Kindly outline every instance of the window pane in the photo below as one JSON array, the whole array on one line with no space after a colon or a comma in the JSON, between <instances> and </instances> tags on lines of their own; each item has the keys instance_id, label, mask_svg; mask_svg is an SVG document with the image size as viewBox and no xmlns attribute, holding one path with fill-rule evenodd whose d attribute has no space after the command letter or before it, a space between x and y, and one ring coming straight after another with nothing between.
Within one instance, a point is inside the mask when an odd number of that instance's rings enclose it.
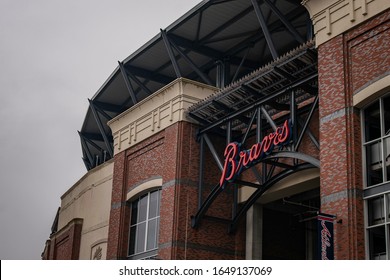
<instances>
[{"instance_id":1,"label":"window pane","mask_svg":"<svg viewBox=\"0 0 390 280\"><path fill-rule=\"evenodd\" d=\"M381 227L377 227L370 229L369 229L370 259L380 260L381 259L382 260L387 258L386 253L386 249L385 230L385 226L379 226Z\"/></svg>"},{"instance_id":2,"label":"window pane","mask_svg":"<svg viewBox=\"0 0 390 280\"><path fill-rule=\"evenodd\" d=\"M390 194L389 192L386 196L387 200L387 210L386 214L387 218L387 222L390 222Z\"/></svg>"},{"instance_id":3,"label":"window pane","mask_svg":"<svg viewBox=\"0 0 390 280\"><path fill-rule=\"evenodd\" d=\"M158 246L159 236L159 229L160 221L160 217L158 217L157 220L157 229L156 236L157 244Z\"/></svg>"},{"instance_id":4,"label":"window pane","mask_svg":"<svg viewBox=\"0 0 390 280\"><path fill-rule=\"evenodd\" d=\"M380 196L373 199L368 200L368 208L369 226L384 223L384 201L383 196Z\"/></svg>"},{"instance_id":5,"label":"window pane","mask_svg":"<svg viewBox=\"0 0 390 280\"><path fill-rule=\"evenodd\" d=\"M386 177L386 181L390 181L390 137L388 137L384 139L384 149L385 163L386 169L385 167Z\"/></svg>"},{"instance_id":6,"label":"window pane","mask_svg":"<svg viewBox=\"0 0 390 280\"><path fill-rule=\"evenodd\" d=\"M129 241L129 258L134 259L143 258L156 255L158 246L159 216L159 208L161 196L161 189L153 191L142 196L131 204L131 221Z\"/></svg>"},{"instance_id":7,"label":"window pane","mask_svg":"<svg viewBox=\"0 0 390 280\"><path fill-rule=\"evenodd\" d=\"M141 222L146 220L147 210L148 199L148 195L144 195L146 196L141 197L139 201L138 212L139 210L139 215L138 222Z\"/></svg>"},{"instance_id":8,"label":"window pane","mask_svg":"<svg viewBox=\"0 0 390 280\"><path fill-rule=\"evenodd\" d=\"M159 196L159 192L158 190L153 192L150 194L150 198L149 215L149 219L152 218L156 217L158 214L158 204Z\"/></svg>"},{"instance_id":9,"label":"window pane","mask_svg":"<svg viewBox=\"0 0 390 280\"><path fill-rule=\"evenodd\" d=\"M369 186L384 182L383 181L383 177L382 158L382 145L381 140L377 142L373 143L366 146L366 154L367 176L367 185Z\"/></svg>"},{"instance_id":10,"label":"window pane","mask_svg":"<svg viewBox=\"0 0 390 280\"><path fill-rule=\"evenodd\" d=\"M138 206L138 200L132 203L131 214L131 225L133 225L137 223Z\"/></svg>"},{"instance_id":11,"label":"window pane","mask_svg":"<svg viewBox=\"0 0 390 280\"><path fill-rule=\"evenodd\" d=\"M364 112L365 118L365 142L367 142L371 140L379 138L381 135L380 113L380 111L379 100L373 104L366 108Z\"/></svg>"},{"instance_id":12,"label":"window pane","mask_svg":"<svg viewBox=\"0 0 390 280\"><path fill-rule=\"evenodd\" d=\"M145 250L145 244L146 226L146 222L143 222L137 226L137 230L136 239L137 237L136 246L136 253L144 252Z\"/></svg>"},{"instance_id":13,"label":"window pane","mask_svg":"<svg viewBox=\"0 0 390 280\"><path fill-rule=\"evenodd\" d=\"M383 99L384 107L383 117L385 124L385 129L384 134L386 135L390 135L390 95Z\"/></svg>"},{"instance_id":14,"label":"window pane","mask_svg":"<svg viewBox=\"0 0 390 280\"><path fill-rule=\"evenodd\" d=\"M150 250L156 248L157 248L157 219L153 219L148 222L148 229L147 244L147 248L145 249Z\"/></svg>"},{"instance_id":15,"label":"window pane","mask_svg":"<svg viewBox=\"0 0 390 280\"><path fill-rule=\"evenodd\" d=\"M129 249L129 253L127 254L132 255L136 252L135 251L134 248L135 250L136 234L136 228L138 227L134 226L130 228L130 232Z\"/></svg>"},{"instance_id":16,"label":"window pane","mask_svg":"<svg viewBox=\"0 0 390 280\"><path fill-rule=\"evenodd\" d=\"M158 216L160 216L160 212L161 202L162 190L161 188L158 192L158 197L159 195L158 200Z\"/></svg>"}]
</instances>

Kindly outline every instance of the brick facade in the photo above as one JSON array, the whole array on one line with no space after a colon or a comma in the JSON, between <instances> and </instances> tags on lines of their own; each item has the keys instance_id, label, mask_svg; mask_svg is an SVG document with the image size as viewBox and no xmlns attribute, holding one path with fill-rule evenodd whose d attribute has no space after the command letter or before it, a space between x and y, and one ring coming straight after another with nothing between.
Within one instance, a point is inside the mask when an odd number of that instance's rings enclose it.
<instances>
[{"instance_id":1,"label":"brick facade","mask_svg":"<svg viewBox=\"0 0 390 280\"><path fill-rule=\"evenodd\" d=\"M58 232L51 235L50 240L47 241L45 249L41 259L52 260L75 260L79 259L79 255L82 229L83 221L82 219L75 218L66 226Z\"/></svg>"},{"instance_id":2,"label":"brick facade","mask_svg":"<svg viewBox=\"0 0 390 280\"><path fill-rule=\"evenodd\" d=\"M362 172L362 156L360 111L353 107L353 94L363 87L389 73L389 20L390 12L388 11L346 33L342 34L319 46L319 61L320 127L320 136L321 150L320 154L321 166L321 212L337 215L338 222L335 226L335 259L365 259L364 226L364 218L362 192L363 188Z\"/></svg>"},{"instance_id":3,"label":"brick facade","mask_svg":"<svg viewBox=\"0 0 390 280\"><path fill-rule=\"evenodd\" d=\"M334 226L335 259L366 259L363 187L362 131L360 109L354 106L354 96L378 80L390 74L390 9L322 43L318 47L318 67L319 105L309 125L309 129L320 142L320 151L313 143L306 134L298 151L320 160L320 188L321 212L337 216ZM226 219L230 220L232 214L233 186L229 186L218 196L197 228L191 228L191 216L195 215L198 209L198 186L200 167L200 145L196 138L198 126L187 121L181 120L154 132L154 110L151 118L153 135L119 151L114 157L112 192L107 247L107 259L126 259L128 255L130 216L129 192L135 191L144 183L157 178L162 180L158 250L158 259L244 259L246 247L246 220L242 219L235 234L228 234ZM83 219L75 219L51 237L46 244L42 259L78 259ZM201 195L205 199L219 179L221 173L211 153L206 146L205 153L204 188ZM212 141L219 155L223 154L227 140L212 135ZM246 172L241 175L241 179L251 182L257 182L254 173ZM278 234L282 240L284 228L280 227ZM293 159L283 159L279 163L291 163ZM131 126L129 126L129 137L127 141L131 142ZM248 145L255 142L253 138L248 140ZM281 171L281 167L276 167L275 174Z\"/></svg>"},{"instance_id":4,"label":"brick facade","mask_svg":"<svg viewBox=\"0 0 390 280\"><path fill-rule=\"evenodd\" d=\"M115 160L114 175L107 259L122 259L127 257L130 214L130 210L126 201L126 194L135 188L141 183L156 177L161 177L163 182L162 187L162 194L160 210L160 226L158 258L165 259L242 259L244 255L244 243L239 231L236 235L220 234L227 232L227 224L213 221L204 221L199 229L191 229L191 216L196 213L198 202L198 189L197 184L199 173L199 145L196 141L196 125L186 122L179 122L133 147L116 155ZM209 210L208 214L220 218L226 218L231 212L231 193L227 192L220 196ZM218 181L219 171L210 159L205 180L214 183ZM205 189L203 195L208 195Z\"/></svg>"}]
</instances>

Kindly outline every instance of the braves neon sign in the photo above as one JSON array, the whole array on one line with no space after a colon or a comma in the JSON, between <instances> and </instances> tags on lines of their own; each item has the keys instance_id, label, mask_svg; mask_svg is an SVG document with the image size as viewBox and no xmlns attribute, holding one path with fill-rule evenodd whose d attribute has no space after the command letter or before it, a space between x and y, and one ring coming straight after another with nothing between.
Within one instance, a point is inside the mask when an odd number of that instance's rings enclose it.
<instances>
[{"instance_id":1,"label":"braves neon sign","mask_svg":"<svg viewBox=\"0 0 390 280\"><path fill-rule=\"evenodd\" d=\"M226 148L224 153L225 161L220 180L220 186L223 187L225 186L226 182L231 182L242 172L243 168L248 168L258 162L266 156L270 154L276 146L280 147L285 145L289 143L290 138L291 134L291 125L289 120L286 120L282 126L277 128L275 132L273 132L264 137L261 143L257 143L253 145L250 149L246 150L241 150L241 144L236 142L229 143Z\"/></svg>"}]
</instances>

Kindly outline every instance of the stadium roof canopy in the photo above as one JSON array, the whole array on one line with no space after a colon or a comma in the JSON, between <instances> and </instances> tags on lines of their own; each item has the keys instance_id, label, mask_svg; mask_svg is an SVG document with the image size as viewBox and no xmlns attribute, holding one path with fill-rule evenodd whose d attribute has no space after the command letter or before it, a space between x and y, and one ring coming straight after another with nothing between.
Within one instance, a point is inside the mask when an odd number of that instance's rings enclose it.
<instances>
[{"instance_id":1,"label":"stadium roof canopy","mask_svg":"<svg viewBox=\"0 0 390 280\"><path fill-rule=\"evenodd\" d=\"M183 77L221 88L226 86L270 62L307 41L313 39L312 24L307 10L296 0L204 0L165 29L160 30L158 34L127 58L120 62L116 68L89 102L89 106L80 133L83 160L87 169L89 170L113 157L113 147L111 131L106 123L111 119L177 78Z\"/></svg>"}]
</instances>

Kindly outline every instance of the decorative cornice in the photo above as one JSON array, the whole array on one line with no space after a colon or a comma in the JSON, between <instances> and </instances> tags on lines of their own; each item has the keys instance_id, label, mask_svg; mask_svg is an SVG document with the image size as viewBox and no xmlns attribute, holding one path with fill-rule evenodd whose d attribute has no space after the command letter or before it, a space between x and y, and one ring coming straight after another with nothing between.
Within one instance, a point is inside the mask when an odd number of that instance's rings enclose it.
<instances>
[{"instance_id":1,"label":"decorative cornice","mask_svg":"<svg viewBox=\"0 0 390 280\"><path fill-rule=\"evenodd\" d=\"M321 0L305 0L300 3L306 7L310 14L313 24L316 41L316 45L318 46L340 34L341 34L372 17L384 11L389 8L388 0L327 0L329 1Z\"/></svg>"},{"instance_id":2,"label":"decorative cornice","mask_svg":"<svg viewBox=\"0 0 390 280\"><path fill-rule=\"evenodd\" d=\"M109 122L108 123L112 131L114 142L114 155L131 147L163 130L174 123L181 121L193 122L193 120L188 119L185 113L187 108L214 93L218 89L197 82L182 78L179 78L129 109Z\"/></svg>"}]
</instances>

